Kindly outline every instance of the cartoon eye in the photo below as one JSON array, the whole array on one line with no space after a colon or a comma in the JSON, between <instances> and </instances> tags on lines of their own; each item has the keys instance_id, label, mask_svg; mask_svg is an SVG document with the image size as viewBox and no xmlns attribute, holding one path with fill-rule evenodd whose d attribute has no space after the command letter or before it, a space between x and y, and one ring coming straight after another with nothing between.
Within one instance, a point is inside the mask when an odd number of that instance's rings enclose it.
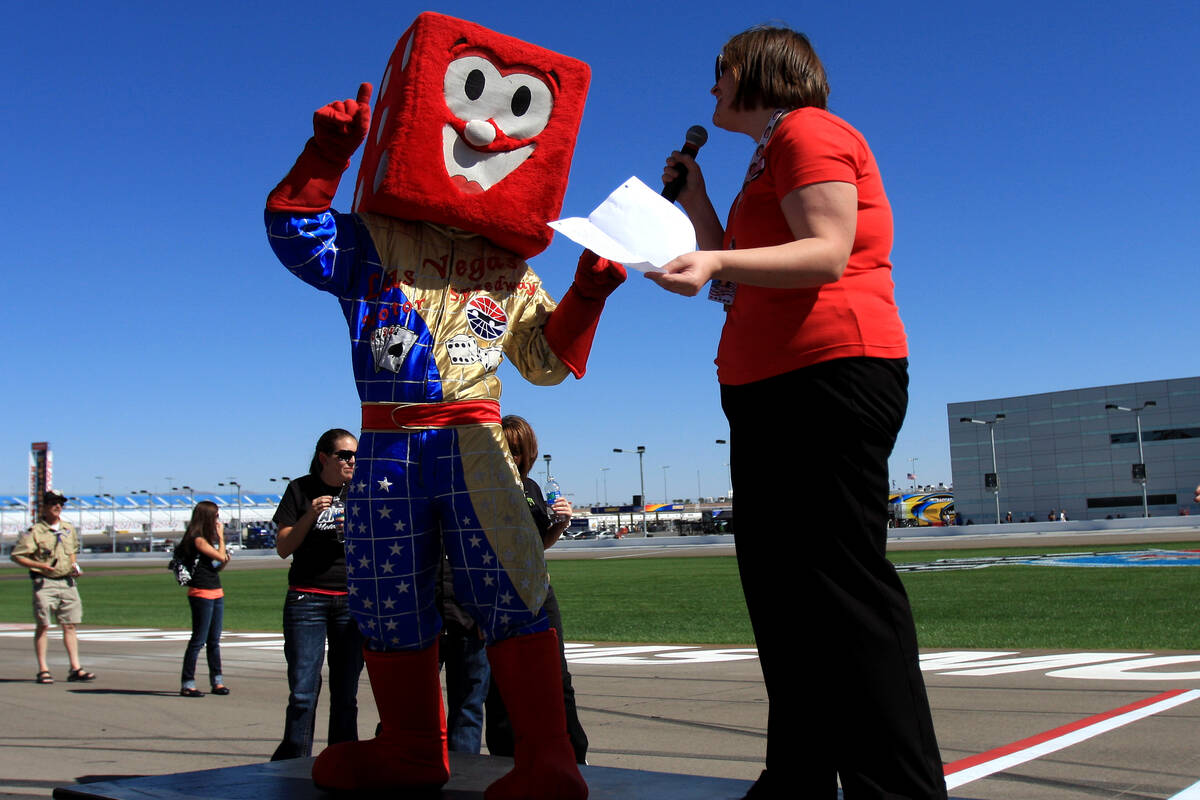
<instances>
[{"instance_id":1,"label":"cartoon eye","mask_svg":"<svg viewBox=\"0 0 1200 800\"><path fill-rule=\"evenodd\" d=\"M517 139L526 139L537 135L547 126L553 107L553 96L547 84L538 76L524 72L516 72L504 75L488 60L480 56L465 56L449 63L444 81L444 96L448 109L463 121L492 120L505 135Z\"/></svg>"}]
</instances>

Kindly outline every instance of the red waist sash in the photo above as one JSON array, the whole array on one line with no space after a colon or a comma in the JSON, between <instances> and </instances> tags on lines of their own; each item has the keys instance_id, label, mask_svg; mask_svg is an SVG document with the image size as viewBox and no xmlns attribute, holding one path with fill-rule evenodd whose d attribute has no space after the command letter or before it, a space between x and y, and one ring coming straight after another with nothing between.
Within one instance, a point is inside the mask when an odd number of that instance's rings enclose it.
<instances>
[{"instance_id":1,"label":"red waist sash","mask_svg":"<svg viewBox=\"0 0 1200 800\"><path fill-rule=\"evenodd\" d=\"M501 420L499 403L491 399L479 399L434 403L363 403L362 408L362 429L381 431L412 429L440 428L474 424L499 424Z\"/></svg>"}]
</instances>

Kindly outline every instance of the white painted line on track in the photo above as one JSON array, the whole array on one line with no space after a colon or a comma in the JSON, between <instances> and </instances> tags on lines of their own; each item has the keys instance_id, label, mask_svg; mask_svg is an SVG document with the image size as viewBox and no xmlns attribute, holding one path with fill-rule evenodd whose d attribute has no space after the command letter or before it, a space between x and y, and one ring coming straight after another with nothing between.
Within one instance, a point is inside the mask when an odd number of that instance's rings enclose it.
<instances>
[{"instance_id":1,"label":"white painted line on track","mask_svg":"<svg viewBox=\"0 0 1200 800\"><path fill-rule=\"evenodd\" d=\"M1197 782L1179 793L1172 796L1169 800L1200 800L1200 782Z\"/></svg>"},{"instance_id":2,"label":"white painted line on track","mask_svg":"<svg viewBox=\"0 0 1200 800\"><path fill-rule=\"evenodd\" d=\"M1057 751L1138 720L1200 698L1200 689L1170 691L1106 712L1101 713L989 751L953 762L945 766L947 789L953 789Z\"/></svg>"}]
</instances>

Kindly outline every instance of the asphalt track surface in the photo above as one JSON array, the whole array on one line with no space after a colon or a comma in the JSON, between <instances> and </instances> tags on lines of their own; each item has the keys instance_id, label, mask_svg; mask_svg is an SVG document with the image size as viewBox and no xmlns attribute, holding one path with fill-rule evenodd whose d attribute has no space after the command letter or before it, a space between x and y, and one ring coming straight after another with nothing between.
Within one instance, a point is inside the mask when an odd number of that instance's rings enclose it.
<instances>
[{"instance_id":1,"label":"asphalt track surface","mask_svg":"<svg viewBox=\"0 0 1200 800\"><path fill-rule=\"evenodd\" d=\"M1200 653L1148 652L1129 653L922 651L923 667L953 798L1047 800L1105 798L1197 800L1200 791ZM0 798L46 798L54 787L75 783L257 763L268 759L281 732L287 693L281 635L226 632L221 644L230 697L179 698L178 671L188 632L81 626L81 650L84 666L100 675L93 684L67 683L65 654L54 632L50 646L51 665L59 682L51 686L35 685L30 625L0 625ZM765 744L766 702L754 650L705 646L568 643L581 717L591 740L590 764L750 780L758 775ZM572 552L569 557L620 558L685 555L679 548L645 548ZM360 733L369 737L378 718L365 681L360 692ZM727 553L727 547L687 549L695 556ZM323 700L317 725L320 748L327 707ZM943 548L949 541L925 542L913 546ZM1059 544L1038 537L1036 544Z\"/></svg>"}]
</instances>

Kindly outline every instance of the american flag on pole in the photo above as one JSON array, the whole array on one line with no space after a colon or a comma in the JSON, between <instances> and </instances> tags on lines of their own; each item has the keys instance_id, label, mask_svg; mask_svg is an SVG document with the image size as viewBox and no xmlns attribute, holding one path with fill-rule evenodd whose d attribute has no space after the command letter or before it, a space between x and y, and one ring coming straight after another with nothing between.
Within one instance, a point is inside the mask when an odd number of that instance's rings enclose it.
<instances>
[{"instance_id":1,"label":"american flag on pole","mask_svg":"<svg viewBox=\"0 0 1200 800\"><path fill-rule=\"evenodd\" d=\"M916 477L915 473L907 473L906 479L910 480L915 481Z\"/></svg>"}]
</instances>

